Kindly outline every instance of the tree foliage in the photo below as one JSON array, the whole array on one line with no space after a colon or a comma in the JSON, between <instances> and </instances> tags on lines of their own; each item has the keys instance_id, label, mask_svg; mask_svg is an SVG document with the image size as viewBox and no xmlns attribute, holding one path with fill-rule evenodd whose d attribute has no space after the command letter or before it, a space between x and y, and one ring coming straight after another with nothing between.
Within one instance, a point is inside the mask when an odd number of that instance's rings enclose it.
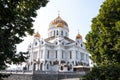
<instances>
[{"instance_id":1,"label":"tree foliage","mask_svg":"<svg viewBox=\"0 0 120 80\"><path fill-rule=\"evenodd\" d=\"M93 18L91 27L91 31L86 35L86 47L90 54L91 54L91 58L96 65L97 66L94 66L90 72L85 76L85 80L120 80L120 76L119 78L120 72L120 0L105 0L105 1L102 6L101 4L101 9L99 10L99 14L94 18Z\"/></svg>"},{"instance_id":2,"label":"tree foliage","mask_svg":"<svg viewBox=\"0 0 120 80\"><path fill-rule=\"evenodd\" d=\"M83 77L85 77L84 80L120 80L120 65L114 64L116 65L107 65L97 66L92 69L92 71L91 71L85 76Z\"/></svg>"},{"instance_id":3,"label":"tree foliage","mask_svg":"<svg viewBox=\"0 0 120 80\"><path fill-rule=\"evenodd\" d=\"M34 18L38 15L37 14L36 10L37 10L41 7L47 6L46 5L48 1L49 0L0 0L0 70L2 70L6 68L7 67L6 64L10 64L12 62L16 63L17 62L25 61L25 56L24 58L25 53L16 54L16 44L18 44L22 42L23 41L22 38L26 36L26 33L33 34L33 30L34 31L32 27L33 27Z\"/></svg>"},{"instance_id":4,"label":"tree foliage","mask_svg":"<svg viewBox=\"0 0 120 80\"><path fill-rule=\"evenodd\" d=\"M101 8L98 15L94 18L93 18L91 27L91 31L87 34L86 39L86 45L87 49L90 53L92 57L91 57L94 62L98 64L96 65L105 64L120 63L120 35L119 36L120 32L120 0L105 0L105 1L101 7Z\"/></svg>"}]
</instances>

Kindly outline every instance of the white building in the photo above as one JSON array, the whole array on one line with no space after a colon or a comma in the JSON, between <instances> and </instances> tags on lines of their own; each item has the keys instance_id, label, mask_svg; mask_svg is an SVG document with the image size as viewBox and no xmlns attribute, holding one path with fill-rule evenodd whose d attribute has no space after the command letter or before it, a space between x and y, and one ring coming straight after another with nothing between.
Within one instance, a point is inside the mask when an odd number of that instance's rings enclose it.
<instances>
[{"instance_id":1,"label":"white building","mask_svg":"<svg viewBox=\"0 0 120 80\"><path fill-rule=\"evenodd\" d=\"M74 71L74 67L85 66L89 66L89 55L85 48L85 46L82 40L82 36L78 33L75 40L69 38L69 28L67 23L58 15L58 17L52 21L51 22L49 25L48 32L48 38L44 39L41 39L40 34L38 32L34 35L34 39L32 44L30 44L28 48L29 54L29 58L27 64L27 69L29 70L33 70L50 71Z\"/></svg>"}]
</instances>

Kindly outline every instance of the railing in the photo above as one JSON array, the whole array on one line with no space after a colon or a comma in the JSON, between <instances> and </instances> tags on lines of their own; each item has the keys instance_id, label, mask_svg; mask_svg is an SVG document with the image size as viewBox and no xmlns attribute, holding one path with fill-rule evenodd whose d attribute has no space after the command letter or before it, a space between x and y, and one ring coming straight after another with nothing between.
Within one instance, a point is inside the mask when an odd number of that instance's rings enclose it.
<instances>
[{"instance_id":1,"label":"railing","mask_svg":"<svg viewBox=\"0 0 120 80\"><path fill-rule=\"evenodd\" d=\"M67 74L72 75L76 74L85 75L87 73L85 71L79 72L64 72L50 71L31 71L23 70L25 71L21 70L2 70L4 71L0 71L0 73L11 74Z\"/></svg>"},{"instance_id":2,"label":"railing","mask_svg":"<svg viewBox=\"0 0 120 80\"><path fill-rule=\"evenodd\" d=\"M4 70L0 71L0 73L11 74L33 74L33 71L29 71L23 70L25 71L21 70Z\"/></svg>"}]
</instances>

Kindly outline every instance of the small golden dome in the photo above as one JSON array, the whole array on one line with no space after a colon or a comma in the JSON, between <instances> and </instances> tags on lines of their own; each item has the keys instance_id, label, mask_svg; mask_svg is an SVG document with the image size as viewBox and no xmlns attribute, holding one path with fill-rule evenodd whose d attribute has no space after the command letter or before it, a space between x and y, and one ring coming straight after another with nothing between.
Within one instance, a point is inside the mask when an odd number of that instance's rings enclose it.
<instances>
[{"instance_id":1,"label":"small golden dome","mask_svg":"<svg viewBox=\"0 0 120 80\"><path fill-rule=\"evenodd\" d=\"M82 36L78 33L76 37L76 39L82 39Z\"/></svg>"},{"instance_id":2,"label":"small golden dome","mask_svg":"<svg viewBox=\"0 0 120 80\"><path fill-rule=\"evenodd\" d=\"M57 18L52 21L51 22L49 26L49 28L53 25L56 27L62 27L62 28L66 26L67 28L68 26L68 25L59 15Z\"/></svg>"},{"instance_id":3,"label":"small golden dome","mask_svg":"<svg viewBox=\"0 0 120 80\"><path fill-rule=\"evenodd\" d=\"M34 37L36 37L40 38L40 34L38 33L39 32L35 33Z\"/></svg>"}]
</instances>

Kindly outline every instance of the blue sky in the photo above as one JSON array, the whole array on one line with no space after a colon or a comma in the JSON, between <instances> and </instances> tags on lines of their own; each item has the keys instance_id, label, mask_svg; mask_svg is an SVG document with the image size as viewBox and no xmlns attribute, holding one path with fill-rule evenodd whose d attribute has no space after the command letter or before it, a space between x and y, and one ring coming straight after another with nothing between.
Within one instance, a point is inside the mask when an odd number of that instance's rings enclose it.
<instances>
[{"instance_id":1,"label":"blue sky","mask_svg":"<svg viewBox=\"0 0 120 80\"><path fill-rule=\"evenodd\" d=\"M100 6L103 2L105 0L50 0L50 1L46 6L41 8L37 11L38 15L35 19L34 26L35 32L37 32L38 31L43 39L46 38L47 38L47 33L49 25L50 22L55 19L58 15L58 11L60 11L60 14L61 18L67 22L69 27L69 37L74 40L75 40L76 35L77 35L79 29L79 32L82 36L83 37L83 41L85 41L85 37L88 32L90 31L91 21L93 17L97 16L97 15L99 12ZM27 48L29 44L33 41L33 36L29 36L28 34L28 36L24 38L24 42L23 42L17 46L17 50L20 51L27 51Z\"/></svg>"}]
</instances>

